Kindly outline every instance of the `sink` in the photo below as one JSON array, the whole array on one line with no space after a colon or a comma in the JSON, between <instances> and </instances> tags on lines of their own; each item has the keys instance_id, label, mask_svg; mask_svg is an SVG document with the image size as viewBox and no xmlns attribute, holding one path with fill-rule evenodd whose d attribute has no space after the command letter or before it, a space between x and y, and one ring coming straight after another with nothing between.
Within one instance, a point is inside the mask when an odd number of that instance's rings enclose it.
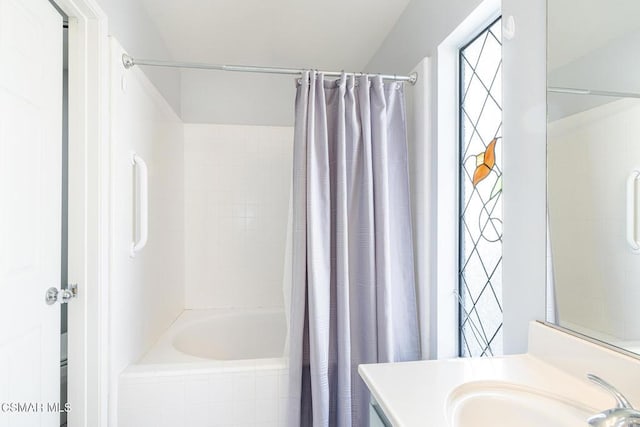
<instances>
[{"instance_id":1,"label":"sink","mask_svg":"<svg viewBox=\"0 0 640 427\"><path fill-rule=\"evenodd\" d=\"M450 427L475 427L479 426L508 427L516 426L521 427L588 427L587 419L599 411L574 401L542 391L506 382L483 381L467 383L453 390L449 396L446 405L447 417Z\"/></svg>"}]
</instances>

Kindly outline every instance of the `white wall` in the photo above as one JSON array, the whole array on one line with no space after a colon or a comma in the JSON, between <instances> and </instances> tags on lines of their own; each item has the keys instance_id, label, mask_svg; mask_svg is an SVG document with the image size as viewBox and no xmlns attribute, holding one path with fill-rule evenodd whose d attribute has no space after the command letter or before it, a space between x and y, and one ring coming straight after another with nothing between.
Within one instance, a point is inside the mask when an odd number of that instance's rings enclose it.
<instances>
[{"instance_id":1,"label":"white wall","mask_svg":"<svg viewBox=\"0 0 640 427\"><path fill-rule=\"evenodd\" d=\"M160 33L139 0L97 0L97 2L108 17L108 33L117 39L132 57L172 60L171 56ZM181 115L181 84L180 71L176 69L140 67L153 83L178 115Z\"/></svg>"},{"instance_id":2,"label":"white wall","mask_svg":"<svg viewBox=\"0 0 640 427\"><path fill-rule=\"evenodd\" d=\"M640 131L640 101L629 99L610 103L549 124L549 207L558 313L561 324L587 332L597 331L618 339L640 340L640 320L635 302L640 298L640 289L637 282L640 277L640 255L631 252L626 242L625 187L628 174L634 169L640 167L640 146L635 140Z\"/></svg>"},{"instance_id":3,"label":"white wall","mask_svg":"<svg viewBox=\"0 0 640 427\"><path fill-rule=\"evenodd\" d=\"M546 315L546 93L546 0L521 1L517 0L502 0L503 17L513 16L515 21L515 37L503 43L503 156L504 160L503 177L504 181L503 288L504 326L504 349L507 354L523 352L527 350L527 333L530 320L544 320Z\"/></svg>"},{"instance_id":4,"label":"white wall","mask_svg":"<svg viewBox=\"0 0 640 427\"><path fill-rule=\"evenodd\" d=\"M503 237L504 263L503 267L504 345L506 354L526 351L528 320L545 318L546 190L546 143L545 139L546 119L546 10L544 0L525 2L514 0L502 0L503 16L514 16L516 25L516 38L504 42L503 51L504 163L504 233ZM427 0L413 0L407 7L398 22L366 68L370 71L385 69L395 73L407 73L426 56L430 57L432 76L430 81L432 86L431 105L438 105L437 47L481 2L477 0L459 0L447 2L435 2ZM439 132L436 117L431 117L432 139L436 143ZM428 167L436 171L439 165L437 154L434 150L434 154ZM432 318L434 322L437 314L433 309ZM431 285L439 283L435 277ZM441 184L435 183L434 188L439 188ZM437 221L449 221L446 217ZM448 93L441 96L452 96Z\"/></svg>"},{"instance_id":5,"label":"white wall","mask_svg":"<svg viewBox=\"0 0 640 427\"><path fill-rule=\"evenodd\" d=\"M110 135L111 143L111 238L109 307L110 423L115 426L116 395L118 374L129 364L138 360L181 312L184 305L184 267L183 124L153 85L139 69L125 70L119 60L123 51L116 41L111 39L110 109L111 113ZM149 170L149 238L147 246L134 258L129 257L133 233L133 171L131 160L133 150L146 160Z\"/></svg>"},{"instance_id":6,"label":"white wall","mask_svg":"<svg viewBox=\"0 0 640 427\"><path fill-rule=\"evenodd\" d=\"M289 127L210 125L186 124L185 129L185 218L186 308L257 307L283 307L283 271L292 169L293 129Z\"/></svg>"},{"instance_id":7,"label":"white wall","mask_svg":"<svg viewBox=\"0 0 640 427\"><path fill-rule=\"evenodd\" d=\"M418 303L418 320L420 332L421 354L423 359L435 358L436 349L432 342L436 336L436 323L430 321L437 294L432 286L435 276L436 232L435 227L435 202L430 195L434 193L434 170L423 166L432 161L434 153L431 149L431 120L433 109L428 102L430 98L429 72L430 68L429 60L425 59L413 70L422 77L413 86L407 85L405 89L406 99L407 137L409 157L409 178L412 191L411 210L414 239L413 238L416 287L416 296Z\"/></svg>"}]
</instances>

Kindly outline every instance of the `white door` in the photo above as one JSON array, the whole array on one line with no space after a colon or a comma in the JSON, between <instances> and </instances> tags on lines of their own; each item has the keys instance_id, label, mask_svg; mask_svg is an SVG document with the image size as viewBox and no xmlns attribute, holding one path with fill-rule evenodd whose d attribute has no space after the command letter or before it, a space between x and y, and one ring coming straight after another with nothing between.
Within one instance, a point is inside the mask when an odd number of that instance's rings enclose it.
<instances>
[{"instance_id":1,"label":"white door","mask_svg":"<svg viewBox=\"0 0 640 427\"><path fill-rule=\"evenodd\" d=\"M60 414L47 404L59 402L60 370L60 306L45 304L45 292L50 286L60 287L61 239L61 156L62 104L62 18L47 0L0 0L0 426L58 426Z\"/></svg>"}]
</instances>

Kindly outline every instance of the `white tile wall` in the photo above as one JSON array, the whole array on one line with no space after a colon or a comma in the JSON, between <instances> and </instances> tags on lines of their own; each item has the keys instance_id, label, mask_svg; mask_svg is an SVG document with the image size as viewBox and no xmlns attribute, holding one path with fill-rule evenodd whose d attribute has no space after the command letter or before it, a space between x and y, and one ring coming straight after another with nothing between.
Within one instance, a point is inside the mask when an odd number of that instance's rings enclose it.
<instances>
[{"instance_id":1,"label":"white tile wall","mask_svg":"<svg viewBox=\"0 0 640 427\"><path fill-rule=\"evenodd\" d=\"M124 70L121 58L124 50L111 38L110 125L111 148L110 157L111 219L109 304L112 309L109 318L109 330L110 400L117 401L117 379L122 370L140 358L184 309L184 198L183 125L179 118L171 109L142 71L138 69ZM130 257L134 215L131 155L135 151L147 162L149 175L149 237L147 246L134 258ZM115 417L115 405L110 405L110 415Z\"/></svg>"},{"instance_id":2,"label":"white tile wall","mask_svg":"<svg viewBox=\"0 0 640 427\"><path fill-rule=\"evenodd\" d=\"M285 425L287 397L288 371L283 367L252 368L231 370L217 369L207 373L198 373L190 374L186 371L177 371L175 375L161 376L140 376L123 374L120 379L118 427L156 426L189 427L272 427Z\"/></svg>"},{"instance_id":3,"label":"white tile wall","mask_svg":"<svg viewBox=\"0 0 640 427\"><path fill-rule=\"evenodd\" d=\"M185 129L185 234L186 274L186 308L279 307L283 306L282 285L286 230L288 215L292 168L293 128L283 127L187 124Z\"/></svg>"}]
</instances>

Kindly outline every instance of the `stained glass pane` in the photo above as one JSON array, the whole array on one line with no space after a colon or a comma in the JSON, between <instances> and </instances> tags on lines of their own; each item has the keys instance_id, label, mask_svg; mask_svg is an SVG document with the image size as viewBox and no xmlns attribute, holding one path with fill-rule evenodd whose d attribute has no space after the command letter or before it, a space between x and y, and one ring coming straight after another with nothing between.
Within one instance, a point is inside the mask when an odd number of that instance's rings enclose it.
<instances>
[{"instance_id":1,"label":"stained glass pane","mask_svg":"<svg viewBox=\"0 0 640 427\"><path fill-rule=\"evenodd\" d=\"M499 18L460 51L460 204L459 295L460 355L466 357L498 355L502 353L502 146L501 131L502 127L501 44L500 20Z\"/></svg>"}]
</instances>

